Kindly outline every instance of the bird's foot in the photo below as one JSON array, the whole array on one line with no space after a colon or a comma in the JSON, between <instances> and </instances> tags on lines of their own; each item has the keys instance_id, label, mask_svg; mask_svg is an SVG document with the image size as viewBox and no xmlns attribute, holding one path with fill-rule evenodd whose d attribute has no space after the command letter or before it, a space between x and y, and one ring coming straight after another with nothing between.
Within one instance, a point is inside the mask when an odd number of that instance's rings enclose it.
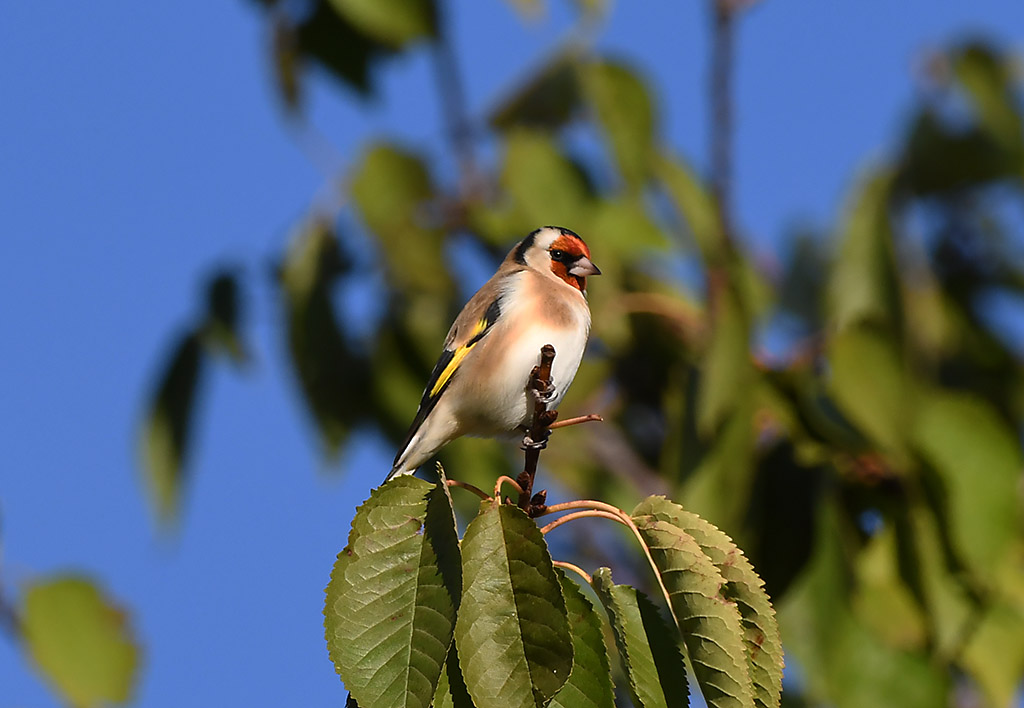
<instances>
[{"instance_id":1,"label":"bird's foot","mask_svg":"<svg viewBox=\"0 0 1024 708\"><path fill-rule=\"evenodd\" d=\"M528 432L526 433L523 438L521 449L526 450L542 450L546 448L550 435L550 431L545 430L543 438L535 441Z\"/></svg>"}]
</instances>

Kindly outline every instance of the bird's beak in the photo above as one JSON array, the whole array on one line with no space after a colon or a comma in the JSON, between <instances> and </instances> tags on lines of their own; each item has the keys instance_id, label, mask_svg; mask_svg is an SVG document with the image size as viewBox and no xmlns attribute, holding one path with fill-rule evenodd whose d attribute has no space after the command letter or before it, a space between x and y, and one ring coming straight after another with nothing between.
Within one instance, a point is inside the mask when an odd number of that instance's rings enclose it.
<instances>
[{"instance_id":1,"label":"bird's beak","mask_svg":"<svg viewBox=\"0 0 1024 708\"><path fill-rule=\"evenodd\" d=\"M584 256L577 259L568 271L571 275L578 276L600 275L601 273L600 269L590 261L590 259Z\"/></svg>"}]
</instances>

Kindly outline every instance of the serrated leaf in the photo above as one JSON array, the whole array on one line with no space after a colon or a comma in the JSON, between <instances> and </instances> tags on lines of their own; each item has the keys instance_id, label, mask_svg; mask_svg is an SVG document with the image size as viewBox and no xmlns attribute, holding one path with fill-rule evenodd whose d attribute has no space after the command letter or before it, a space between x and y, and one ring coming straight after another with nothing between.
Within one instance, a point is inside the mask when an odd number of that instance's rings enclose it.
<instances>
[{"instance_id":1,"label":"serrated leaf","mask_svg":"<svg viewBox=\"0 0 1024 708\"><path fill-rule=\"evenodd\" d=\"M685 708L688 704L688 690L685 664L672 631L654 605L643 593L627 585L614 585L610 568L600 568L593 576L592 585L610 620L623 671L628 680L630 693L637 708Z\"/></svg>"},{"instance_id":2,"label":"serrated leaf","mask_svg":"<svg viewBox=\"0 0 1024 708\"><path fill-rule=\"evenodd\" d=\"M572 634L573 662L569 678L548 704L548 708L614 708L615 703L608 656L604 641L602 621L591 603L572 580L568 579L563 571L558 573Z\"/></svg>"},{"instance_id":3,"label":"serrated leaf","mask_svg":"<svg viewBox=\"0 0 1024 708\"><path fill-rule=\"evenodd\" d=\"M768 708L779 706L784 661L782 646L774 610L763 586L763 582L743 553L726 534L705 520L664 497L650 496L633 510L633 518L650 516L673 525L694 539L721 574L725 582L722 592L723 597L736 603L742 619L743 639L756 705Z\"/></svg>"},{"instance_id":4,"label":"serrated leaf","mask_svg":"<svg viewBox=\"0 0 1024 708\"><path fill-rule=\"evenodd\" d=\"M469 695L462 677L459 662L457 648L454 642L450 645L448 656L438 684L432 704L432 708L475 708Z\"/></svg>"},{"instance_id":5,"label":"serrated leaf","mask_svg":"<svg viewBox=\"0 0 1024 708\"><path fill-rule=\"evenodd\" d=\"M849 327L834 336L828 346L828 358L831 369L830 392L842 413L873 441L888 453L902 455L914 412L912 387L907 377L896 342L884 332L865 324Z\"/></svg>"},{"instance_id":6,"label":"serrated leaf","mask_svg":"<svg viewBox=\"0 0 1024 708\"><path fill-rule=\"evenodd\" d=\"M897 322L900 316L895 258L893 251L893 235L889 210L893 176L889 171L869 175L861 181L847 210L840 239L840 248L829 283L827 304L832 325L839 330L864 321L880 325Z\"/></svg>"},{"instance_id":7,"label":"serrated leaf","mask_svg":"<svg viewBox=\"0 0 1024 708\"><path fill-rule=\"evenodd\" d=\"M655 132L655 110L651 96L645 83L633 70L621 63L610 61L596 61L581 68L583 85L589 102L593 107L624 181L633 188L639 188L650 175L654 156Z\"/></svg>"},{"instance_id":8,"label":"serrated leaf","mask_svg":"<svg viewBox=\"0 0 1024 708\"><path fill-rule=\"evenodd\" d=\"M694 673L705 699L712 708L752 708L754 704L751 680L746 660L741 617L736 603L724 596L724 578L693 537L671 524L648 514L634 520L658 570L659 581L665 592L685 645Z\"/></svg>"},{"instance_id":9,"label":"serrated leaf","mask_svg":"<svg viewBox=\"0 0 1024 708\"><path fill-rule=\"evenodd\" d=\"M469 693L478 708L542 708L565 683L572 667L573 650L561 588L542 535L534 522L515 506L484 502L481 513L468 526L462 544L463 570L463 599L456 624L455 635L463 675Z\"/></svg>"},{"instance_id":10,"label":"serrated leaf","mask_svg":"<svg viewBox=\"0 0 1024 708\"><path fill-rule=\"evenodd\" d=\"M331 4L338 13L368 35L382 42L397 47L422 37L433 37L436 33L436 10L433 0L330 0Z\"/></svg>"},{"instance_id":11,"label":"serrated leaf","mask_svg":"<svg viewBox=\"0 0 1024 708\"><path fill-rule=\"evenodd\" d=\"M517 130L510 133L507 138L501 182L511 197L516 209L530 229L546 224L574 226L585 217L590 204L586 186L575 166L560 153L552 140L540 133Z\"/></svg>"},{"instance_id":12,"label":"serrated leaf","mask_svg":"<svg viewBox=\"0 0 1024 708\"><path fill-rule=\"evenodd\" d=\"M1024 463L1018 438L990 405L974 395L933 390L923 397L912 433L915 447L941 478L950 515L950 531L955 545L973 571L983 577L991 578L998 572L1021 529L1021 513L1019 496L1021 473Z\"/></svg>"},{"instance_id":13,"label":"serrated leaf","mask_svg":"<svg viewBox=\"0 0 1024 708\"><path fill-rule=\"evenodd\" d=\"M429 202L436 194L426 163L417 155L391 144L379 142L369 145L351 176L351 193L362 220L378 238L393 286L399 289L448 296L454 291L443 251L443 233L427 223L426 213Z\"/></svg>"},{"instance_id":14,"label":"serrated leaf","mask_svg":"<svg viewBox=\"0 0 1024 708\"><path fill-rule=\"evenodd\" d=\"M167 523L177 520L184 481L186 459L190 449L191 432L194 419L194 401L206 355L198 333L193 332L186 335L178 342L167 366L162 375L148 410L141 441L142 463L148 495L158 521Z\"/></svg>"},{"instance_id":15,"label":"serrated leaf","mask_svg":"<svg viewBox=\"0 0 1024 708\"><path fill-rule=\"evenodd\" d=\"M448 498L438 486L410 476L401 476L377 489L356 512L347 546L339 555L326 590L325 631L330 657L349 691L362 708L427 708L432 701L451 642L461 585L458 542Z\"/></svg>"},{"instance_id":16,"label":"serrated leaf","mask_svg":"<svg viewBox=\"0 0 1024 708\"><path fill-rule=\"evenodd\" d=\"M58 576L33 583L25 589L21 626L27 652L46 677L70 704L84 708L125 702L131 699L139 663L139 649L133 637L125 614L88 579L76 576Z\"/></svg>"}]
</instances>

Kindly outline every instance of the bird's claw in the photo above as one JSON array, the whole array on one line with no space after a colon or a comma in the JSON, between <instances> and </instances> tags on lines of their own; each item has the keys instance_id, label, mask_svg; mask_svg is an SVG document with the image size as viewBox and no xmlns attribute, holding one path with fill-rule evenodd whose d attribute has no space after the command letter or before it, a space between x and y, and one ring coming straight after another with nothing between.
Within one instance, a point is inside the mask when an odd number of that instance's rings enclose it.
<instances>
[{"instance_id":1,"label":"bird's claw","mask_svg":"<svg viewBox=\"0 0 1024 708\"><path fill-rule=\"evenodd\" d=\"M522 442L521 449L526 450L542 450L546 448L550 435L550 431L545 431L544 437L542 439L535 441L529 433L525 434Z\"/></svg>"}]
</instances>

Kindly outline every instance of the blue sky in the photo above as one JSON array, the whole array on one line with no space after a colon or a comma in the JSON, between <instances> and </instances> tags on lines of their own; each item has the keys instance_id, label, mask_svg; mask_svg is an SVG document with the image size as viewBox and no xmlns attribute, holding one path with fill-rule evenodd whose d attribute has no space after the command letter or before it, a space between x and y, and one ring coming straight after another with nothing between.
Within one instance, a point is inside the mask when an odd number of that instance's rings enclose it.
<instances>
[{"instance_id":1,"label":"blue sky","mask_svg":"<svg viewBox=\"0 0 1024 708\"><path fill-rule=\"evenodd\" d=\"M128 609L146 652L136 705L155 708L184 705L341 705L345 694L328 661L322 637L322 591L355 507L388 469L381 450L367 444L328 466L290 380L266 269L326 178L288 135L270 80L265 29L249 2L184 0L174 3L6 3L0 15L0 264L0 329L6 341L0 349L0 539L7 592L35 576L69 570L91 573ZM831 224L851 177L894 144L913 96L913 66L923 50L975 30L1011 45L1024 49L1024 5L1013 0L812 2L762 1L741 24L737 70L737 207L740 223L754 249L769 259L785 229L795 223ZM205 382L182 532L172 540L154 534L135 466L135 442L146 393L174 332L198 312L201 279L220 263L239 266L250 287L247 329L255 360L241 373L219 366ZM707 20L702 2L617 2L598 46L634 61L663 91L662 126L669 142L699 164L705 164ZM380 69L381 99L365 105L322 79L310 91L311 115L348 162L368 136L393 135L428 153L442 154L440 121L427 54L416 51ZM542 61L568 32L569 2L551 0L547 21L525 24L499 0L450 2L471 109L483 111L524 69ZM0 708L58 705L5 636L0 639Z\"/></svg>"}]
</instances>

